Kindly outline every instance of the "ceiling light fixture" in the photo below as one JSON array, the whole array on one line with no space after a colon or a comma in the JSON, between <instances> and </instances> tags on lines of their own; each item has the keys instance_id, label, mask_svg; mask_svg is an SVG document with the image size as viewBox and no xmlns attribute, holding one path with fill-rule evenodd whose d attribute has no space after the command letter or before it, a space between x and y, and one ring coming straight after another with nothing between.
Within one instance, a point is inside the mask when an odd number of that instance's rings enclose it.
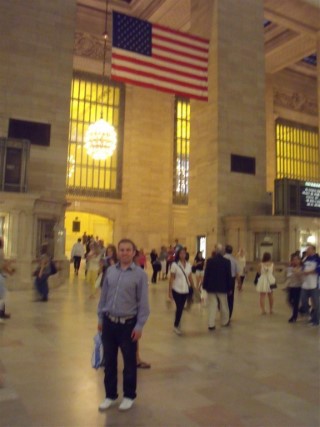
<instances>
[{"instance_id":1,"label":"ceiling light fixture","mask_svg":"<svg viewBox=\"0 0 320 427\"><path fill-rule=\"evenodd\" d=\"M115 128L110 123L103 119L103 110L101 113L101 118L97 121L89 126L85 136L85 147L88 155L92 157L94 160L101 161L105 160L109 157L111 157L116 147L117 141L117 134ZM102 94L106 81L106 58L108 34L107 31L108 4L108 0L106 0L105 23L105 29L103 34L104 42L103 60L102 77Z\"/></svg>"}]
</instances>

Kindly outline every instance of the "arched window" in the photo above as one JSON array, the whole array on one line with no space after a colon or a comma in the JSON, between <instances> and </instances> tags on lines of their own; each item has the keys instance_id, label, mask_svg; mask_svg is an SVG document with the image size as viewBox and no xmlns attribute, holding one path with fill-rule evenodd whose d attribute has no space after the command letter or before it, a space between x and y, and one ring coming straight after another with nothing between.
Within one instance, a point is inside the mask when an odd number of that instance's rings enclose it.
<instances>
[{"instance_id":1,"label":"arched window","mask_svg":"<svg viewBox=\"0 0 320 427\"><path fill-rule=\"evenodd\" d=\"M189 165L190 143L190 103L189 99L179 98L175 98L175 114L174 121L175 119L174 138L174 171L173 194L173 202L177 204L188 204L189 184Z\"/></svg>"},{"instance_id":2,"label":"arched window","mask_svg":"<svg viewBox=\"0 0 320 427\"><path fill-rule=\"evenodd\" d=\"M121 193L122 154L123 138L124 85L108 82L102 85L102 78L88 74L75 72L72 83L71 96L67 176L67 192L72 195L83 196L121 198ZM95 160L86 153L84 138L89 125L100 119L102 117L115 127L117 134L117 147L112 156L103 161Z\"/></svg>"},{"instance_id":3,"label":"arched window","mask_svg":"<svg viewBox=\"0 0 320 427\"><path fill-rule=\"evenodd\" d=\"M319 144L318 129L315 127L308 126L282 119L276 119L276 179L286 178L304 181L319 181L320 177L319 166L320 162L319 155Z\"/></svg>"}]
</instances>

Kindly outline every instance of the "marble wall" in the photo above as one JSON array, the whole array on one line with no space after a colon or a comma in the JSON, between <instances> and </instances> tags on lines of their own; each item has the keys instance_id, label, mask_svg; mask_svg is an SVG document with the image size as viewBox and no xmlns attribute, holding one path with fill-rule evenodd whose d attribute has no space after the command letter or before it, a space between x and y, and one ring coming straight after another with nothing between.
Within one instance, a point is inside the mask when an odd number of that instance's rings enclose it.
<instances>
[{"instance_id":1,"label":"marble wall","mask_svg":"<svg viewBox=\"0 0 320 427\"><path fill-rule=\"evenodd\" d=\"M227 215L251 214L268 214L271 210L271 201L266 192L266 163L264 85L264 65L263 32L260 25L263 20L263 2L254 0L242 2L234 0L214 1L192 0L191 32L210 39L209 80L209 100L208 104L192 103L191 133L191 168L189 218L190 229L193 223L197 234L204 234L208 236L208 244L212 246L217 241L225 241L225 235L221 218ZM256 175L230 173L230 154L254 157L256 162Z\"/></svg>"},{"instance_id":2,"label":"marble wall","mask_svg":"<svg viewBox=\"0 0 320 427\"><path fill-rule=\"evenodd\" d=\"M0 136L6 136L9 117L51 124L51 147L31 146L28 195L0 193L0 215L6 218L7 254L21 261L20 276L29 277L30 263L36 253L38 219L54 220L62 228L65 209L97 214L112 219L114 242L125 236L132 238L148 251L163 244L172 243L176 237L194 254L197 234L207 236L207 253L219 241L245 246L251 255L253 243L244 218L261 216L261 221L253 221L253 226L260 230L262 221L271 213L272 200L267 191L271 192L274 172L273 131L274 115L283 112L284 106L275 101L275 91L282 87L287 91L295 88L313 99L312 85L297 82L293 77L283 73L268 77L265 85L262 0L191 0L191 33L210 38L209 89L209 103L191 101L190 197L188 206L177 206L172 204L173 170L174 96L127 85L126 90L122 185L122 200L65 197L65 182L69 117L70 87L73 69L101 75L101 42L99 38L104 26L104 13L76 7L76 0L58 0L54 2L9 0L0 4L0 30L6 42L1 44L0 79ZM230 154L249 156L256 158L256 175L230 173ZM320 117L305 111L294 111L287 106L286 110L307 120L316 120ZM63 258L60 240L59 257ZM224 220L231 217L242 218L238 220ZM278 220L274 219L274 228L278 227Z\"/></svg>"},{"instance_id":3,"label":"marble wall","mask_svg":"<svg viewBox=\"0 0 320 427\"><path fill-rule=\"evenodd\" d=\"M32 266L32 261L36 254L37 227L39 219L49 219L57 223L63 223L65 204L65 178L66 172L70 93L73 64L73 53L76 1L57 0L53 2L45 2L41 0L31 0L27 2L13 0L0 3L0 25L2 42L0 46L0 136L7 137L9 118L51 124L50 146L46 147L31 145L28 173L28 194L0 193L0 214L6 217L5 237L8 241L6 255L16 260L17 267L16 286L30 286ZM55 257L60 260L65 255L56 247Z\"/></svg>"}]
</instances>

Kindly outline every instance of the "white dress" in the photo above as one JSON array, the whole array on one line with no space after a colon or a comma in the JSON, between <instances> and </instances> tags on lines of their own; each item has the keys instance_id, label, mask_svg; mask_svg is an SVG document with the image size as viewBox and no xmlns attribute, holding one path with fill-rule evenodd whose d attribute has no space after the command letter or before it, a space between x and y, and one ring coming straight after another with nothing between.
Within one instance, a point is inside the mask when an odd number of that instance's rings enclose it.
<instances>
[{"instance_id":1,"label":"white dress","mask_svg":"<svg viewBox=\"0 0 320 427\"><path fill-rule=\"evenodd\" d=\"M257 292L268 293L272 292L271 288L270 287L271 284L275 284L276 282L275 278L273 274L273 270L274 266L273 263L261 263L261 274L258 280L258 282L256 288Z\"/></svg>"}]
</instances>

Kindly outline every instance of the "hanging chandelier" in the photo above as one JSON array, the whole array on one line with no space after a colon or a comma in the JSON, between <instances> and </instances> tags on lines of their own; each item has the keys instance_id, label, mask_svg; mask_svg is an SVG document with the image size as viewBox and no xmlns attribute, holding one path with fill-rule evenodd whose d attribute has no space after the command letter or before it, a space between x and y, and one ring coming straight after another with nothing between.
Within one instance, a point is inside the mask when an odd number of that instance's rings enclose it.
<instances>
[{"instance_id":1,"label":"hanging chandelier","mask_svg":"<svg viewBox=\"0 0 320 427\"><path fill-rule=\"evenodd\" d=\"M101 111L101 118L97 121L89 126L84 138L85 142L85 147L88 155L92 157L95 160L102 161L112 156L117 144L117 134L115 128L103 118L103 114ZM106 62L107 40L108 39L107 26L108 0L106 0L105 29L103 34L104 42L103 60L102 77L102 93L106 82Z\"/></svg>"}]
</instances>

